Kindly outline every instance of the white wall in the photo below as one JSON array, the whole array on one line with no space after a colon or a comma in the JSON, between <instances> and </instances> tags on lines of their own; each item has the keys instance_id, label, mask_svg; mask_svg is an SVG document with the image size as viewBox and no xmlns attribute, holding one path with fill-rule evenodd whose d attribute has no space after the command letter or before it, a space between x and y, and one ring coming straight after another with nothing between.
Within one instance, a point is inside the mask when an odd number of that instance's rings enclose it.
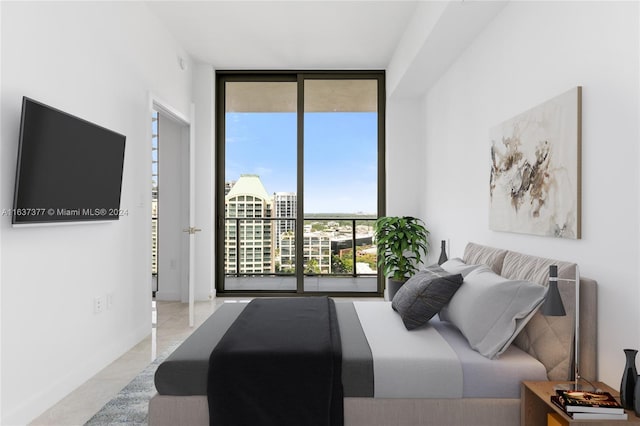
<instances>
[{"instance_id":1,"label":"white wall","mask_svg":"<svg viewBox=\"0 0 640 426\"><path fill-rule=\"evenodd\" d=\"M1 311L2 424L25 424L138 342L150 332L150 148L150 122L148 92L152 91L188 117L191 100L191 76L178 67L177 56L188 57L142 3L106 2L1 2L1 89L0 208L10 208L12 204L21 98L26 95L126 135L127 142L121 207L129 212L118 223L13 229L9 217L0 217ZM111 293L114 307L99 314L93 314L93 299Z\"/></svg>"},{"instance_id":2,"label":"white wall","mask_svg":"<svg viewBox=\"0 0 640 426\"><path fill-rule=\"evenodd\" d=\"M425 186L420 209L439 239L451 239L451 255L460 256L468 240L536 255L578 262L583 273L599 282L598 339L599 377L614 388L619 384L624 362L622 348L640 348L640 277L638 266L640 258L638 149L639 131L639 4L635 2L511 2L476 39L426 95L423 132L426 148L422 175ZM582 240L566 240L490 231L488 227L488 185L490 165L488 132L491 127L578 85L583 87Z\"/></svg>"},{"instance_id":3,"label":"white wall","mask_svg":"<svg viewBox=\"0 0 640 426\"><path fill-rule=\"evenodd\" d=\"M386 215L393 216L400 216L405 215L418 217L420 213L420 194L424 193L423 182L420 178L424 163L424 147L420 130L424 121L423 107L420 99L388 99L386 107L386 182ZM428 229L431 224L427 223Z\"/></svg>"}]
</instances>

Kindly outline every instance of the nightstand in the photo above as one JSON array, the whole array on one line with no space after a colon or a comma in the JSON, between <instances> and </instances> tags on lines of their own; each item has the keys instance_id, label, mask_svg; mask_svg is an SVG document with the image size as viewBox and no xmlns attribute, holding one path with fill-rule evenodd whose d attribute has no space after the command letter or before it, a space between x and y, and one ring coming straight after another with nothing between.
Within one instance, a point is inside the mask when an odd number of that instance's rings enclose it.
<instances>
[{"instance_id":1,"label":"nightstand","mask_svg":"<svg viewBox=\"0 0 640 426\"><path fill-rule=\"evenodd\" d=\"M547 413L558 413L569 424L573 426L618 426L630 424L636 425L640 425L640 418L636 416L633 410L626 410L628 417L628 421L588 420L574 420L569 417L551 402L550 397L555 393L554 386L561 383L567 383L567 381L526 382L522 382L521 389L521 426L547 426ZM619 392L612 388L601 382L592 382L596 387L609 392L617 398L619 397Z\"/></svg>"}]
</instances>

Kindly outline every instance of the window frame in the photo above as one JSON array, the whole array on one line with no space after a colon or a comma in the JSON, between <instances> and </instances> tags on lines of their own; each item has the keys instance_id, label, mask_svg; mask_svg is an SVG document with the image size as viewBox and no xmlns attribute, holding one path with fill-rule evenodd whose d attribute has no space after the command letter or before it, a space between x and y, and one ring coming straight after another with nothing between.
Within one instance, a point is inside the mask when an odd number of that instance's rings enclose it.
<instances>
[{"instance_id":1,"label":"window frame","mask_svg":"<svg viewBox=\"0 0 640 426\"><path fill-rule=\"evenodd\" d=\"M385 155L386 113L385 70L280 70L276 71L262 70L215 70L215 96L214 103L215 111L214 210L215 224L214 263L216 293L222 296L231 296L322 295L352 297L374 296L382 297L384 289L384 277L380 270L377 275L377 292L304 292L304 269L301 262L300 267L296 267L296 289L279 291L267 290L255 290L241 291L224 289L225 271L224 251L225 207L225 154L226 148L225 107L226 93L225 86L227 82L297 82L297 196L295 237L294 241L304 241L304 114L304 80L351 80L360 79L377 81L377 103L378 107L377 138L377 160L378 164L377 181L378 196L377 201L377 217L385 216L386 196L386 159ZM296 244L295 260L303 259L304 244Z\"/></svg>"}]
</instances>

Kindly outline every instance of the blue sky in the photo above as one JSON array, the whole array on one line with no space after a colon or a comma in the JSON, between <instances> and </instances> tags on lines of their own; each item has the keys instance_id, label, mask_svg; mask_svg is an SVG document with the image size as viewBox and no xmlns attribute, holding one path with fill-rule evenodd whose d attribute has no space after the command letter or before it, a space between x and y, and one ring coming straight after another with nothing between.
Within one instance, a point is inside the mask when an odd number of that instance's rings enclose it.
<instances>
[{"instance_id":1,"label":"blue sky","mask_svg":"<svg viewBox=\"0 0 640 426\"><path fill-rule=\"evenodd\" d=\"M332 113L305 113L305 213L376 213L377 197L377 114L360 112ZM259 174L268 193L279 192L296 192L296 113L269 113L226 113L226 180L237 180L242 173Z\"/></svg>"}]
</instances>

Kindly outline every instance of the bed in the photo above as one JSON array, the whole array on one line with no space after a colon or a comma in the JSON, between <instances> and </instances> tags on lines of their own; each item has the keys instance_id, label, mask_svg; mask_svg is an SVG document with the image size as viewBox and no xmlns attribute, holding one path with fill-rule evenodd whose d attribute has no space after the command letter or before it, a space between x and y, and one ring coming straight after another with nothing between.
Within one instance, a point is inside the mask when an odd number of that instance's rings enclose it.
<instances>
[{"instance_id":1,"label":"bed","mask_svg":"<svg viewBox=\"0 0 640 426\"><path fill-rule=\"evenodd\" d=\"M344 390L344 424L348 426L437 425L515 425L520 423L520 382L524 380L567 380L572 378L573 341L575 302L575 284L560 280L558 284L567 312L566 317L545 317L535 309L513 340L509 340L496 359L481 354L482 346L471 347L472 338L461 334L466 326L451 322L455 316L453 300L445 310L431 320L427 326L407 331L403 320L391 307L391 302L369 301L348 302L337 300L335 304L342 344L342 382ZM245 304L236 303L223 305L159 366L155 381L158 392L149 402L149 425L209 425L209 408L206 392L209 355L230 326L245 308ZM575 264L537 257L469 242L460 261L467 265L482 265L508 280L522 280L546 286L549 265L557 264L559 278L574 278ZM581 376L596 380L596 281L582 277L580 291L581 326L580 353Z\"/></svg>"}]
</instances>

